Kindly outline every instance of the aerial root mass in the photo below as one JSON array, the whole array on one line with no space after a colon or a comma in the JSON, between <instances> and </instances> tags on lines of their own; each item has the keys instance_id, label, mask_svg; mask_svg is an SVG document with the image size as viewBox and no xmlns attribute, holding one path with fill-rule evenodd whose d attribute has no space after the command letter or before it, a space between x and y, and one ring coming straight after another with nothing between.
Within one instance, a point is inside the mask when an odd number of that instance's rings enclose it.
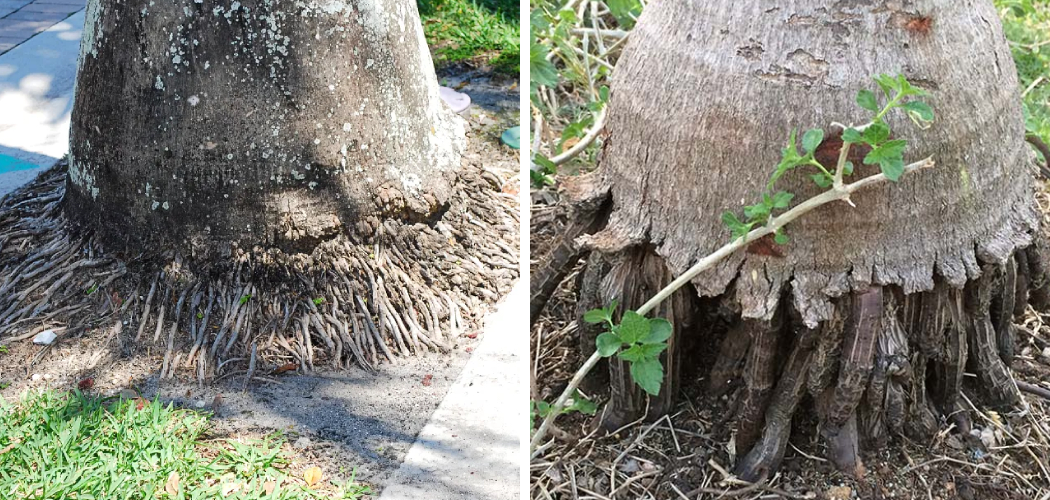
<instances>
[{"instance_id":1,"label":"aerial root mass","mask_svg":"<svg viewBox=\"0 0 1050 500\"><path fill-rule=\"evenodd\" d=\"M61 163L2 200L0 216L0 343L29 339L45 329L53 329L61 338L80 336L94 329L114 328L124 347L152 346L152 352L164 352L159 375L170 378L180 373L204 380L228 374L233 367L246 370L249 380L264 361L273 367L291 364L307 372L322 364L343 368L356 364L368 370L402 356L450 350L458 337L475 329L482 314L506 292L517 278L517 200L496 190L476 171L462 173L450 207L438 223L428 224L385 221L370 242L355 242L343 235L320 244L310 255L275 264L269 252L266 273L259 272L260 255L243 254L212 269L186 265L176 252L143 251L138 255L120 255L107 251L89 232L76 228L65 217L62 207L67 168Z\"/></svg>"},{"instance_id":2,"label":"aerial root mass","mask_svg":"<svg viewBox=\"0 0 1050 500\"><path fill-rule=\"evenodd\" d=\"M692 290L676 292L653 316L671 319L675 333L663 358L666 367L665 385L659 396L648 399L633 382L624 364L612 359L607 363L610 395L602 426L613 430L645 415L654 419L673 409L682 365L691 365L695 376L706 380L705 395L717 399L727 395L731 429L738 458L735 473L747 482L773 477L784 456L793 427L813 421L793 418L801 412L816 416L816 429L825 444L827 457L841 470L859 477L865 473L860 450L882 447L892 435L904 435L925 443L940 429L952 424L965 435L970 433L970 403L997 410L1016 408L1022 399L1009 369L1014 353L1016 330L1014 319L1023 316L1028 305L1044 311L1050 302L1046 247L1039 240L1031 246L1016 250L1004 264L983 263L979 276L958 289L937 278L932 290L905 295L900 287L871 285L834 299L834 315L814 328L807 327L785 291L771 320L741 318L731 292L715 298L697 298ZM618 298L625 309L634 309L673 278L651 248L635 248L615 257L592 253L580 278L579 313ZM599 327L582 326L579 341L583 357L591 354Z\"/></svg>"}]
</instances>

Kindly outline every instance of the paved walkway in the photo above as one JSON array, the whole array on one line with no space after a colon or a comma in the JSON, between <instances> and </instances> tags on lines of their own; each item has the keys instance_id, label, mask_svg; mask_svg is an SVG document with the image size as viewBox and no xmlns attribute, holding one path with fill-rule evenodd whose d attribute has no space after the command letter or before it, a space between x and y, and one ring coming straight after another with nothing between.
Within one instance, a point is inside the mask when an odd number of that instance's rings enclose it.
<instances>
[{"instance_id":1,"label":"paved walkway","mask_svg":"<svg viewBox=\"0 0 1050 500\"><path fill-rule=\"evenodd\" d=\"M0 55L0 156L0 197L31 179L43 168L50 167L67 152L70 117L73 101L73 91L81 31L85 16L81 11L72 16L64 16L64 20L52 24L40 33L30 34L28 40L21 40L16 47ZM22 8L35 6L46 0L38 0ZM0 7L4 4L13 0L0 0ZM0 27L0 34L5 33L4 28Z\"/></svg>"},{"instance_id":2,"label":"paved walkway","mask_svg":"<svg viewBox=\"0 0 1050 500\"><path fill-rule=\"evenodd\" d=\"M527 391L521 374L528 372L525 363L528 351L524 349L523 326L528 324L526 282L520 281L493 314L487 318L482 342L440 405L420 433L401 466L382 493L379 500L508 500L521 498L519 475L526 460L520 440L527 425Z\"/></svg>"},{"instance_id":3,"label":"paved walkway","mask_svg":"<svg viewBox=\"0 0 1050 500\"><path fill-rule=\"evenodd\" d=\"M0 55L23 43L35 35L46 30L74 13L84 9L86 4L86 0L0 0Z\"/></svg>"}]
</instances>

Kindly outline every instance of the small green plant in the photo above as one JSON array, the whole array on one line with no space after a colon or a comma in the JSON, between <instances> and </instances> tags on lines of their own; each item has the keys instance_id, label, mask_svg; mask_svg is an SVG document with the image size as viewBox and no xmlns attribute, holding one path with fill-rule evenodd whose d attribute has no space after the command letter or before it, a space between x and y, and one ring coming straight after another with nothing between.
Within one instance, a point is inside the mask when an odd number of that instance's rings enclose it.
<instances>
[{"instance_id":1,"label":"small green plant","mask_svg":"<svg viewBox=\"0 0 1050 500\"><path fill-rule=\"evenodd\" d=\"M312 299L313 304L316 306L323 304L326 300L324 297L320 297Z\"/></svg>"},{"instance_id":2,"label":"small green plant","mask_svg":"<svg viewBox=\"0 0 1050 500\"><path fill-rule=\"evenodd\" d=\"M96 292L98 288L98 286L97 284L92 286L85 292L86 295L90 295Z\"/></svg>"},{"instance_id":3,"label":"small green plant","mask_svg":"<svg viewBox=\"0 0 1050 500\"><path fill-rule=\"evenodd\" d=\"M597 404L587 398L577 390L573 393L571 402L563 407L559 413L564 414L574 412L578 412L587 415L594 415L597 410ZM545 418L550 414L552 407L551 403L541 400L532 400L530 407L530 416L533 430L537 418Z\"/></svg>"},{"instance_id":4,"label":"small green plant","mask_svg":"<svg viewBox=\"0 0 1050 500\"><path fill-rule=\"evenodd\" d=\"M606 324L607 330L596 338L597 352L603 357L616 356L630 364L630 374L633 381L649 394L658 396L664 376L663 366L659 355L667 349L667 340L671 337L673 329L670 322L662 318L648 318L630 310L624 312L618 325L614 320L614 313L618 304L614 300L608 307L589 311L583 316L586 322L594 324Z\"/></svg>"},{"instance_id":5,"label":"small green plant","mask_svg":"<svg viewBox=\"0 0 1050 500\"><path fill-rule=\"evenodd\" d=\"M252 297L252 295L248 294L241 296L239 303L242 305L247 303Z\"/></svg>"},{"instance_id":6,"label":"small green plant","mask_svg":"<svg viewBox=\"0 0 1050 500\"><path fill-rule=\"evenodd\" d=\"M838 165L834 174L817 160L815 155L825 136L824 130L814 128L804 131L801 142L802 154L798 150L796 129L791 131L786 147L782 149L781 159L774 170L758 203L743 207L744 219L740 219L733 211L727 211L722 214L722 220L729 230L733 239L742 239L756 227L768 224L775 211L787 209L795 195L789 192L775 190L776 182L788 172L800 167L813 167L819 171L809 175L813 182L821 188L841 188L843 176L852 176L855 166L846 159L852 144L864 144L872 148L863 159L864 165L877 165L888 180L896 182L904 172L903 153L908 141L901 139L893 139L890 128L883 119L892 109L901 109L919 128L926 129L934 118L932 109L923 101L905 99L925 95L924 90L914 87L902 74L895 77L883 74L873 77L886 98L886 104L880 107L875 93L866 89L858 91L856 102L861 108L876 113L868 124L856 127L844 127L841 138L843 143ZM774 233L774 242L783 245L790 241L781 226Z\"/></svg>"},{"instance_id":7,"label":"small green plant","mask_svg":"<svg viewBox=\"0 0 1050 500\"><path fill-rule=\"evenodd\" d=\"M489 63L495 71L516 76L519 72L520 35L519 22L520 3L515 0L417 0L424 33L432 52L434 61L437 66L468 60L482 60Z\"/></svg>"},{"instance_id":8,"label":"small green plant","mask_svg":"<svg viewBox=\"0 0 1050 500\"><path fill-rule=\"evenodd\" d=\"M540 188L555 184L554 176L557 172L557 166L544 155L537 153L532 160L533 166L530 170L530 179L533 187Z\"/></svg>"}]
</instances>

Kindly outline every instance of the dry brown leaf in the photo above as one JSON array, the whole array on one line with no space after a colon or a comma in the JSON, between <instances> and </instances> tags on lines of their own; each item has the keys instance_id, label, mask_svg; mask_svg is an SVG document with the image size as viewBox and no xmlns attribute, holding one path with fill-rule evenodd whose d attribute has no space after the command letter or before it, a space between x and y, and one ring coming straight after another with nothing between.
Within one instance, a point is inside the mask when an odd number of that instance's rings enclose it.
<instances>
[{"instance_id":1,"label":"dry brown leaf","mask_svg":"<svg viewBox=\"0 0 1050 500\"><path fill-rule=\"evenodd\" d=\"M172 471L169 475L165 484L164 488L166 493L171 497L177 497L179 490L179 485L180 477L177 471Z\"/></svg>"},{"instance_id":2,"label":"dry brown leaf","mask_svg":"<svg viewBox=\"0 0 1050 500\"><path fill-rule=\"evenodd\" d=\"M0 450L0 455L5 454L13 449L20 443L21 443L21 439L17 438L13 438L7 446Z\"/></svg>"},{"instance_id":3,"label":"dry brown leaf","mask_svg":"<svg viewBox=\"0 0 1050 500\"><path fill-rule=\"evenodd\" d=\"M232 493L240 488L242 484L236 483L229 483L222 485L221 490L222 497L228 496Z\"/></svg>"},{"instance_id":4,"label":"dry brown leaf","mask_svg":"<svg viewBox=\"0 0 1050 500\"><path fill-rule=\"evenodd\" d=\"M322 471L320 467L315 466L309 468L305 470L303 476L308 486L312 487L321 480L322 476Z\"/></svg>"},{"instance_id":5,"label":"dry brown leaf","mask_svg":"<svg viewBox=\"0 0 1050 500\"><path fill-rule=\"evenodd\" d=\"M268 496L272 494L276 488L277 484L275 481L268 481L263 483L264 492Z\"/></svg>"},{"instance_id":6,"label":"dry brown leaf","mask_svg":"<svg viewBox=\"0 0 1050 500\"><path fill-rule=\"evenodd\" d=\"M290 371L296 370L298 366L294 363L287 363L274 369L271 373L275 375Z\"/></svg>"}]
</instances>

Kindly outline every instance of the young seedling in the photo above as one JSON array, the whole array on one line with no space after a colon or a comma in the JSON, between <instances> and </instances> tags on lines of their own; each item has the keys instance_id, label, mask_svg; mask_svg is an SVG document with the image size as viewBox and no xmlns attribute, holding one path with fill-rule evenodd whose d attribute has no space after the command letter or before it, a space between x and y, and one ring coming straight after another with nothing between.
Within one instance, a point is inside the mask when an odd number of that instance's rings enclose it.
<instances>
[{"instance_id":1,"label":"young seedling","mask_svg":"<svg viewBox=\"0 0 1050 500\"><path fill-rule=\"evenodd\" d=\"M625 311L619 324L614 323L613 315L618 303L614 300L607 308L591 310L584 315L584 321L594 324L604 323L607 327L607 331L599 335L596 341L598 354L603 357L615 356L630 363L630 374L633 381L649 394L658 396L664 375L663 368L659 358L661 353L667 349L667 341L672 333L672 324L663 318L648 318L634 311Z\"/></svg>"},{"instance_id":2,"label":"young seedling","mask_svg":"<svg viewBox=\"0 0 1050 500\"><path fill-rule=\"evenodd\" d=\"M650 395L657 395L664 374L658 356L666 347L666 340L671 336L672 324L661 318L648 319L644 316L664 300L699 274L755 240L774 234L776 244L785 244L789 241L783 229L788 223L825 204L841 200L853 206L850 195L859 190L884 181L896 182L904 174L935 166L931 157L905 165L902 156L908 141L894 138L883 118L894 109L900 109L921 129L928 129L934 118L932 109L924 102L907 98L924 96L926 92L911 85L904 76L879 75L873 78L886 98L886 104L880 108L876 94L868 89L859 91L855 100L860 107L875 113L871 121L862 125L848 126L832 122L832 126L842 130L842 144L834 172L828 171L814 156L824 137L824 131L812 128L803 134L800 155L795 130L790 133L788 143L758 203L744 207L744 220L732 212L722 213L722 221L730 230L731 241L703 258L661 290L637 310L625 312L618 325L613 320L615 302L606 308L589 311L583 320L593 323L606 323L609 329L597 338L597 349L575 374L561 395L553 404L531 440L529 449L535 453L551 424L585 377L603 357L615 355L631 363L631 378ZM795 194L775 190L776 181L798 167L812 167L818 170L809 177L825 191L789 208ZM843 179L855 171L848 159L852 144L866 144L872 148L863 159L864 165L879 165L880 173L846 184ZM659 380L654 384L653 378L658 372Z\"/></svg>"}]
</instances>

